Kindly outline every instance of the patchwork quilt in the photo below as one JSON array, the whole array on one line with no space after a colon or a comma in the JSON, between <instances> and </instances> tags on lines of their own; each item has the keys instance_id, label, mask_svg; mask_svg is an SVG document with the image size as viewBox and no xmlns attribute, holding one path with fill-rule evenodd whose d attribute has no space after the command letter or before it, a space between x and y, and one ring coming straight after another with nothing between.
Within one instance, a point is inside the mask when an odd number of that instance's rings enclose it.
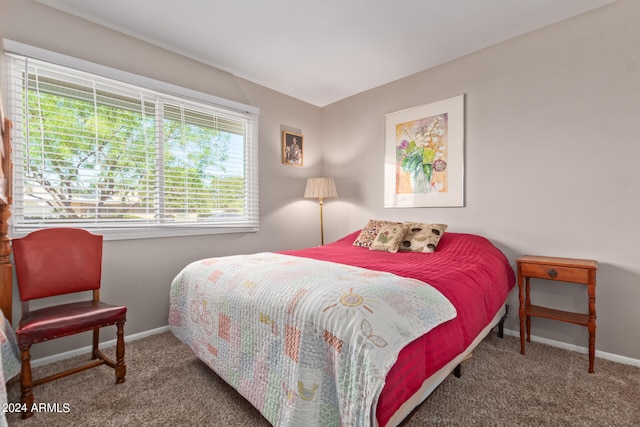
<instances>
[{"instance_id":1,"label":"patchwork quilt","mask_svg":"<svg viewBox=\"0 0 640 427\"><path fill-rule=\"evenodd\" d=\"M4 315L0 314L0 363L3 367L0 370L0 400L3 410L8 402L7 397L6 382L15 376L20 373L21 367L20 357L15 333L12 328L9 322ZM4 410L0 417L0 427L8 426Z\"/></svg>"},{"instance_id":2,"label":"patchwork quilt","mask_svg":"<svg viewBox=\"0 0 640 427\"><path fill-rule=\"evenodd\" d=\"M235 388L273 424L278 426L317 425L369 426L375 423L375 405L388 372L403 347L432 329L456 316L456 309L440 292L426 283L388 273L324 261L273 253L261 253L200 260L189 265L175 277L171 287L169 324L174 335L189 346L193 352L227 382Z\"/></svg>"}]
</instances>

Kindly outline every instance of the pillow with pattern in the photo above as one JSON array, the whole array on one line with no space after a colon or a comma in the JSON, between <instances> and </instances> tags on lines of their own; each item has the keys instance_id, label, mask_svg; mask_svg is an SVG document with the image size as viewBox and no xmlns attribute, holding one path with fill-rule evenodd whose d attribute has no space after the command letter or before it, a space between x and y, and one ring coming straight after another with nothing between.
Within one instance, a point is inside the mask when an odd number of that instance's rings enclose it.
<instances>
[{"instance_id":1,"label":"pillow with pattern","mask_svg":"<svg viewBox=\"0 0 640 427\"><path fill-rule=\"evenodd\" d=\"M424 252L431 253L435 251L442 236L447 228L447 224L404 223L408 226L408 230L400 246L399 251L412 252Z\"/></svg>"},{"instance_id":2,"label":"pillow with pattern","mask_svg":"<svg viewBox=\"0 0 640 427\"><path fill-rule=\"evenodd\" d=\"M380 220L369 220L365 227L363 228L353 244L355 246L365 247L368 248L377 236L382 226L389 223L394 224L403 224L399 222L392 222Z\"/></svg>"},{"instance_id":3,"label":"pillow with pattern","mask_svg":"<svg viewBox=\"0 0 640 427\"><path fill-rule=\"evenodd\" d=\"M398 252L400 245L404 239L409 227L405 224L388 223L381 226L378 234L370 245L369 249L372 250L382 251L394 253Z\"/></svg>"}]
</instances>

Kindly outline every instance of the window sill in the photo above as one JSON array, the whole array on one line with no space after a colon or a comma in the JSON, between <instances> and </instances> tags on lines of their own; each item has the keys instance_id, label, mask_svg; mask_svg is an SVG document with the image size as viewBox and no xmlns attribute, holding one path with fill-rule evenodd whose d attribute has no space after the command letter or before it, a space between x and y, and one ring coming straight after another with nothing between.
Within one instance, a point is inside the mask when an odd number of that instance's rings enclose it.
<instances>
[{"instance_id":1,"label":"window sill","mask_svg":"<svg viewBox=\"0 0 640 427\"><path fill-rule=\"evenodd\" d=\"M142 227L120 228L96 227L88 227L79 225L76 227L85 229L95 234L103 235L105 241L114 240L125 240L155 238L174 237L239 233L248 233L257 232L260 227L247 225L241 226L200 226L202 225L192 226L187 225L179 226L154 226ZM12 230L11 237L16 238L23 237L29 233L37 230L41 228L27 229L21 226L20 230ZM74 227L71 223L68 227Z\"/></svg>"}]
</instances>

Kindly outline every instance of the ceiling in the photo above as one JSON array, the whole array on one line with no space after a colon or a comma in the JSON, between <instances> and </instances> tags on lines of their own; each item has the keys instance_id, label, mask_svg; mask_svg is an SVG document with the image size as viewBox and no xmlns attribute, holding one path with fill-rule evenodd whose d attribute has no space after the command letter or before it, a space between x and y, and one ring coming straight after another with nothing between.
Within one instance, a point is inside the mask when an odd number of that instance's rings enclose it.
<instances>
[{"instance_id":1,"label":"ceiling","mask_svg":"<svg viewBox=\"0 0 640 427\"><path fill-rule=\"evenodd\" d=\"M322 106L460 57L509 39L610 3L614 0L263 0L36 0L42 3L210 65L245 79L318 106Z\"/></svg>"}]
</instances>

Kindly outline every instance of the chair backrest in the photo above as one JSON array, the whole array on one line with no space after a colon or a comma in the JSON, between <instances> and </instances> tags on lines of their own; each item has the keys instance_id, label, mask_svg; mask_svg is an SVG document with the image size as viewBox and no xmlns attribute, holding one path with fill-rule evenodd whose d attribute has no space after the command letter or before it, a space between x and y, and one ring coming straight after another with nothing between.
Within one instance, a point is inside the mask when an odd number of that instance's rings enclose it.
<instances>
[{"instance_id":1,"label":"chair backrest","mask_svg":"<svg viewBox=\"0 0 640 427\"><path fill-rule=\"evenodd\" d=\"M103 236L93 234L85 230L73 228L53 228L35 231L24 237L13 239L12 243L16 273L21 301L25 301L58 295L99 289L101 278Z\"/></svg>"}]
</instances>

